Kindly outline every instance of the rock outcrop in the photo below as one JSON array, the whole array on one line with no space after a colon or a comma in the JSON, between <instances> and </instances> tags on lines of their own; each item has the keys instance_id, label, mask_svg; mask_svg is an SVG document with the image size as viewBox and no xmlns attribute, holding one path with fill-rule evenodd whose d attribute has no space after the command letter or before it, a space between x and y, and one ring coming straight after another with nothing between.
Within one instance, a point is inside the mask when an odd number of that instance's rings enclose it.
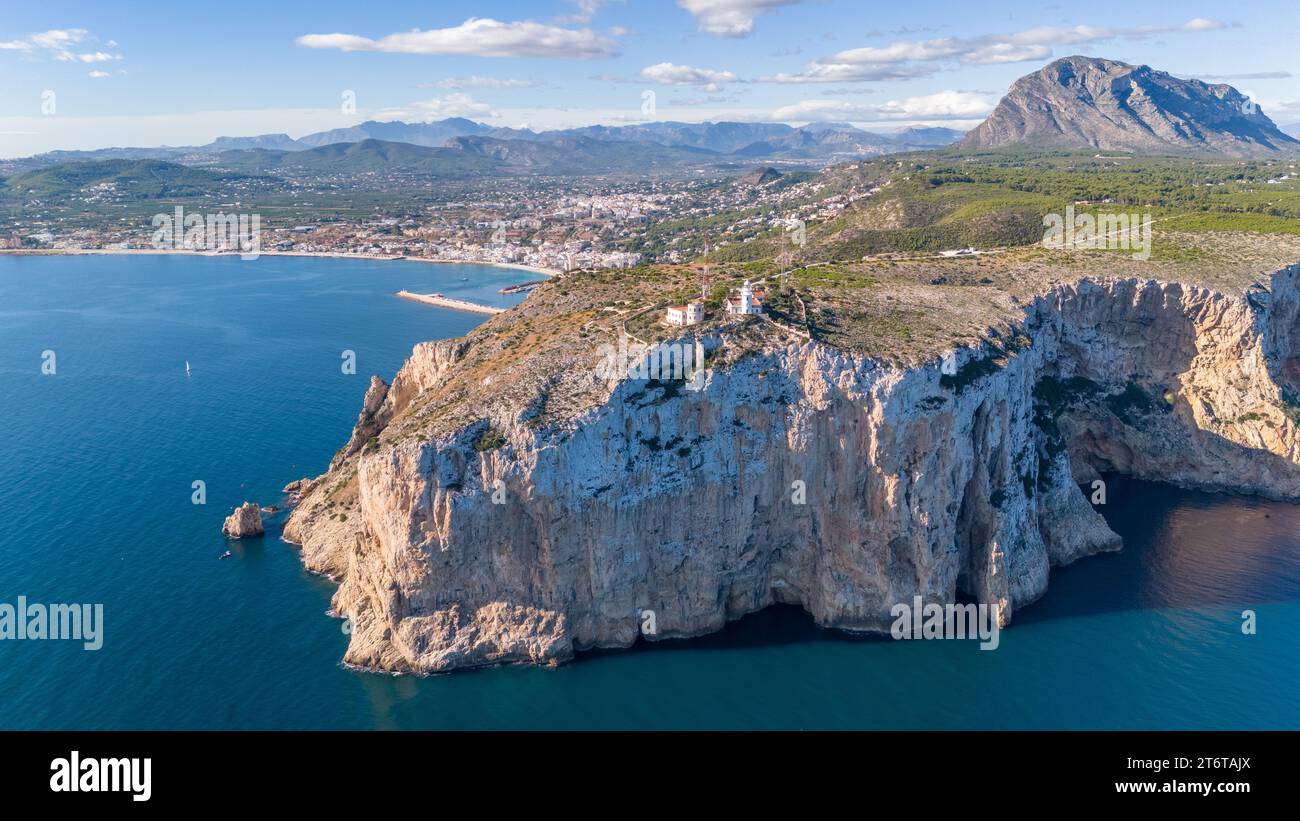
<instances>
[{"instance_id":1,"label":"rock outcrop","mask_svg":"<svg viewBox=\"0 0 1300 821\"><path fill-rule=\"evenodd\" d=\"M1026 306L1019 329L919 367L893 366L810 340L766 345L720 367L714 355L697 391L671 381L556 374L598 397L576 409L567 424L539 425L537 410L557 392L477 409L479 419L450 425L431 401L466 370L464 339L421 344L389 387L374 381L352 438L326 474L313 482L286 527L286 538L300 544L306 566L340 581L333 608L354 624L345 662L369 668L429 673L496 663L565 661L579 650L709 633L738 617L779 602L803 606L820 625L851 631L888 632L891 606L919 595L927 602L950 603L961 593L1000 607L1004 622L1047 590L1050 568L1121 545L1076 483L1111 470L1182 485L1300 499L1300 265L1280 271L1252 299L1169 282L1085 280L1056 286ZM725 350L745 333L743 324L710 340L713 351ZM644 612L653 611L655 632L643 635ZM491 381L491 370L474 370L475 380Z\"/></svg>"},{"instance_id":2,"label":"rock outcrop","mask_svg":"<svg viewBox=\"0 0 1300 821\"><path fill-rule=\"evenodd\" d=\"M1266 155L1281 151L1300 152L1300 142L1282 131L1251 100L1229 85L1177 78L1165 72L1106 59L1074 56L1059 59L1015 82L989 117L964 137L959 145L969 148L993 148L1016 145L1050 148L1092 148L1104 150L1166 153L1191 151L1220 153L1236 156Z\"/></svg>"},{"instance_id":3,"label":"rock outcrop","mask_svg":"<svg viewBox=\"0 0 1300 821\"><path fill-rule=\"evenodd\" d=\"M246 502L237 507L225 521L222 528L222 533L229 538L239 539L263 535L264 529L259 505L252 502Z\"/></svg>"}]
</instances>

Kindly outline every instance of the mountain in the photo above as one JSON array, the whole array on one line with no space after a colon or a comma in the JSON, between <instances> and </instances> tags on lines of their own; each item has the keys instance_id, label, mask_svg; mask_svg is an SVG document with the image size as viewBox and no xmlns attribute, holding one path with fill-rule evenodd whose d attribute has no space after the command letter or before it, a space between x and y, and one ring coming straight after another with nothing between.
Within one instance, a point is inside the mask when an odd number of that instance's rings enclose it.
<instances>
[{"instance_id":1,"label":"mountain","mask_svg":"<svg viewBox=\"0 0 1300 821\"><path fill-rule=\"evenodd\" d=\"M647 142L667 146L697 148L723 153L734 152L754 143L788 135L796 130L785 124L724 122L689 123L664 121L618 127L598 125L550 133L557 136L580 136L612 141Z\"/></svg>"},{"instance_id":2,"label":"mountain","mask_svg":"<svg viewBox=\"0 0 1300 821\"><path fill-rule=\"evenodd\" d=\"M250 137L219 137L211 143L205 146L201 146L200 150L215 152L249 149L300 150L311 147L294 139L283 133L261 135Z\"/></svg>"},{"instance_id":3,"label":"mountain","mask_svg":"<svg viewBox=\"0 0 1300 821\"><path fill-rule=\"evenodd\" d=\"M703 165L714 165L726 158L714 152L684 147L672 147L650 142L628 142L596 139L584 136L549 136L545 139L527 140L504 140L487 137L458 137L448 141L445 146L468 153L493 158L515 173L529 173L582 175L586 174L675 172Z\"/></svg>"},{"instance_id":4,"label":"mountain","mask_svg":"<svg viewBox=\"0 0 1300 821\"><path fill-rule=\"evenodd\" d=\"M366 139L358 142L329 144L305 150L278 150L256 149L225 152L217 156L216 162L223 167L251 172L286 173L327 173L350 174L397 171L447 177L478 176L498 173L499 164L486 157L473 155L453 148L429 147L405 143Z\"/></svg>"},{"instance_id":5,"label":"mountain","mask_svg":"<svg viewBox=\"0 0 1300 821\"><path fill-rule=\"evenodd\" d=\"M1252 156L1300 149L1300 142L1282 132L1257 106L1231 86L1180 78L1154 69L1100 58L1072 56L1054 61L1040 70L1017 80L989 117L958 144L965 148L994 148L1013 145L1066 149L1083 148L1150 153L1214 153L1232 156Z\"/></svg>"},{"instance_id":6,"label":"mountain","mask_svg":"<svg viewBox=\"0 0 1300 821\"><path fill-rule=\"evenodd\" d=\"M501 137L523 137L534 133L526 130L496 128L467 119L459 117L421 123L367 121L352 127L334 129L315 133L299 138L298 142L308 147L316 147L338 143L351 143L366 140L379 140L389 142L398 142L429 147L441 147L447 140L455 137L489 135Z\"/></svg>"},{"instance_id":7,"label":"mountain","mask_svg":"<svg viewBox=\"0 0 1300 821\"><path fill-rule=\"evenodd\" d=\"M908 127L890 135L896 142L911 147L941 147L949 145L962 138L966 132L944 127Z\"/></svg>"},{"instance_id":8,"label":"mountain","mask_svg":"<svg viewBox=\"0 0 1300 821\"><path fill-rule=\"evenodd\" d=\"M899 145L889 138L854 128L846 131L827 128L812 131L806 127L750 144L732 153L738 156L748 158L781 159L846 159L850 157L876 155L899 150Z\"/></svg>"},{"instance_id":9,"label":"mountain","mask_svg":"<svg viewBox=\"0 0 1300 821\"><path fill-rule=\"evenodd\" d=\"M25 198L63 197L84 193L89 187L110 187L115 197L141 200L206 194L229 181L251 179L244 175L224 173L156 160L111 159L107 160L68 163L13 175L6 180L6 195Z\"/></svg>"},{"instance_id":10,"label":"mountain","mask_svg":"<svg viewBox=\"0 0 1300 821\"><path fill-rule=\"evenodd\" d=\"M461 117L421 123L367 121L353 126L312 133L294 140L283 132L246 137L224 136L201 146L138 148L110 148L82 151L55 151L2 163L3 173L16 173L72 162L118 159L159 160L196 165L218 162L258 168L284 165L287 161L282 155L239 158L226 155L234 151L298 152L335 145L357 144L369 141L433 148L447 147L448 141L469 136L516 143L529 142L571 146L591 157L595 149L591 143L565 143L573 139L592 140L608 145L631 144L652 152L656 163L669 162L674 155L650 147L728 155L737 160L827 162L899 151L943 146L951 141L938 134L950 129L912 129L902 133L906 139L875 134L841 122L813 122L798 128L780 123L705 122L691 123L665 121L623 126L593 126L544 132L491 126ZM634 169L634 160L626 150L611 148L600 157L601 168L593 172ZM530 167L539 164L528 160L528 151L519 145L495 149L508 150ZM302 161L303 168L328 164L331 154ZM561 158L544 148L535 150L538 156L547 155L558 168ZM686 162L700 157L678 154ZM593 173L592 169L578 169L578 173ZM466 151L471 142L456 147Z\"/></svg>"}]
</instances>

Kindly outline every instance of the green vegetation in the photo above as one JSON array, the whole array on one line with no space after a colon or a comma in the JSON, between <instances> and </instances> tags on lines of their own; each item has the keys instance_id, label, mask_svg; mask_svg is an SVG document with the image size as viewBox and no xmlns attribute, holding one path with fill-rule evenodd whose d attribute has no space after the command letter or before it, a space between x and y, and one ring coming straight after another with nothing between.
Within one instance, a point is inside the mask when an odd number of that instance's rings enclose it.
<instances>
[{"instance_id":1,"label":"green vegetation","mask_svg":"<svg viewBox=\"0 0 1300 821\"><path fill-rule=\"evenodd\" d=\"M172 197L202 196L214 193L230 182L253 179L246 175L224 173L155 160L129 160L121 159L70 163L18 174L8 178L6 186L0 193L9 198L59 198L93 193L87 190L97 187L111 188L115 197L139 200L151 200Z\"/></svg>"},{"instance_id":2,"label":"green vegetation","mask_svg":"<svg viewBox=\"0 0 1300 821\"><path fill-rule=\"evenodd\" d=\"M473 445L474 450L481 453L498 449L506 443L506 438L502 433L491 427L487 427L483 432L475 441Z\"/></svg>"},{"instance_id":3,"label":"green vegetation","mask_svg":"<svg viewBox=\"0 0 1300 821\"><path fill-rule=\"evenodd\" d=\"M1168 410L1169 406L1156 400L1135 382L1130 380L1122 392L1107 397L1106 403L1110 410L1126 424L1135 427L1138 417L1160 410Z\"/></svg>"},{"instance_id":4,"label":"green vegetation","mask_svg":"<svg viewBox=\"0 0 1300 821\"><path fill-rule=\"evenodd\" d=\"M1043 240L1043 216L1073 208L1076 215L1120 212L1150 214L1155 223L1156 255L1175 262L1183 251L1159 240L1167 232L1242 231L1300 235L1300 182L1289 159L1244 161L1161 157L1098 157L1087 153L1016 151L965 153L949 150L869 161L827 170L826 174L845 188L874 176L887 181L876 194L836 217L809 227L810 246L800 256L808 260L857 260L869 255L923 253L966 247L993 248L1031 245ZM833 191L838 187L831 181L824 188Z\"/></svg>"}]
</instances>

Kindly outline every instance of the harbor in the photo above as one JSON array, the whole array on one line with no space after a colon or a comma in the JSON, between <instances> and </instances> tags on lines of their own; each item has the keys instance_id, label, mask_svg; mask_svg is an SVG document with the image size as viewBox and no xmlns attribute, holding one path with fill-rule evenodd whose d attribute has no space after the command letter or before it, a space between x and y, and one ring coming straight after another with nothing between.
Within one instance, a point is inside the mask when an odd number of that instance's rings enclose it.
<instances>
[{"instance_id":1,"label":"harbor","mask_svg":"<svg viewBox=\"0 0 1300 821\"><path fill-rule=\"evenodd\" d=\"M424 294L415 293L404 290L400 290L395 293L398 297L439 307L483 314L493 315L504 312L505 308L489 306L478 303L446 297L440 293Z\"/></svg>"}]
</instances>

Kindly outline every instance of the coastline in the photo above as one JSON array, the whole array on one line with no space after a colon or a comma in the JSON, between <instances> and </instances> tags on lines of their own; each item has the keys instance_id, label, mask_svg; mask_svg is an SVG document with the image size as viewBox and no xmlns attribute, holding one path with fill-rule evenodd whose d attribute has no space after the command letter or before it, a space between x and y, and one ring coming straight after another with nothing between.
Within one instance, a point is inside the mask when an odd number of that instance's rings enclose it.
<instances>
[{"instance_id":1,"label":"coastline","mask_svg":"<svg viewBox=\"0 0 1300 821\"><path fill-rule=\"evenodd\" d=\"M426 263L476 265L524 271L552 278L562 275L561 270L523 264L488 261L436 259L410 256L368 253L269 251L257 251L257 256L305 257L372 260L377 261L409 261ZM32 249L0 249L0 255L19 256L104 255L166 255L195 256L242 256L239 252L220 252L170 249L52 249L48 250Z\"/></svg>"}]
</instances>

